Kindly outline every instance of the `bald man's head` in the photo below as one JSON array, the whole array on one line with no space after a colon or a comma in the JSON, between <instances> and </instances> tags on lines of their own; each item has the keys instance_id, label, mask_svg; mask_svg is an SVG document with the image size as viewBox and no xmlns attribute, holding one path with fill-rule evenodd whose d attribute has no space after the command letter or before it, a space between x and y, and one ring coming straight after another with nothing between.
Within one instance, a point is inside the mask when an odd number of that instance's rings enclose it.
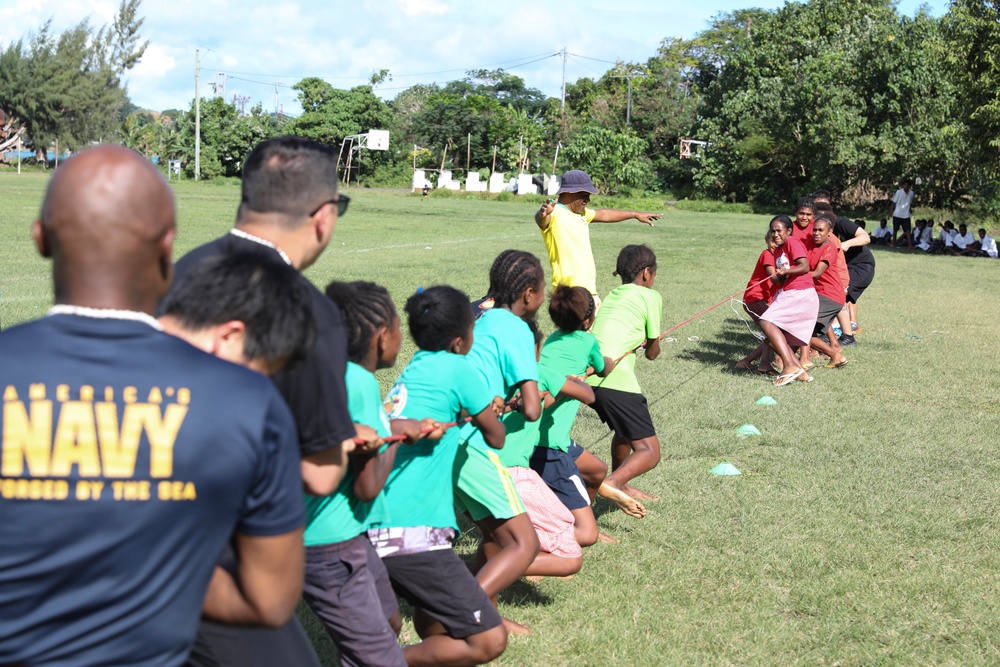
<instances>
[{"instance_id":1,"label":"bald man's head","mask_svg":"<svg viewBox=\"0 0 1000 667\"><path fill-rule=\"evenodd\" d=\"M172 193L163 178L147 160L132 151L119 146L105 145L84 151L65 162L55 173L49 183L39 219L34 223L33 232L40 254L52 259L56 303L93 307L135 310L152 313L169 286L172 273L171 253L175 229L175 211Z\"/></svg>"}]
</instances>

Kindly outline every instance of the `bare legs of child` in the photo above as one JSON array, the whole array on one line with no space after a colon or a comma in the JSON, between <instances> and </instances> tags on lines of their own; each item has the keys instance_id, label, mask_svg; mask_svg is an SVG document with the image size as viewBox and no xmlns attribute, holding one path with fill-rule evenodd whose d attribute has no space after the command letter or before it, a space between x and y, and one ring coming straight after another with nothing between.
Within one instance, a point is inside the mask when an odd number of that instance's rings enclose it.
<instances>
[{"instance_id":1,"label":"bare legs of child","mask_svg":"<svg viewBox=\"0 0 1000 667\"><path fill-rule=\"evenodd\" d=\"M786 339L783 331L771 321L761 320L760 324L771 347L781 360L783 365L782 374L774 383L787 384L787 378L794 376L794 379L807 382L811 379L795 357Z\"/></svg>"},{"instance_id":2,"label":"bare legs of child","mask_svg":"<svg viewBox=\"0 0 1000 667\"><path fill-rule=\"evenodd\" d=\"M593 511L592 505L598 493L599 488L606 478L608 469L606 464L588 451L584 449L582 453L575 461L586 489L591 505L571 511L574 517L576 539L582 547L590 546L598 541L617 544L618 540L599 531Z\"/></svg>"},{"instance_id":3,"label":"bare legs of child","mask_svg":"<svg viewBox=\"0 0 1000 667\"><path fill-rule=\"evenodd\" d=\"M612 472L605 480L599 490L598 494L615 502L628 514L637 518L643 518L647 512L639 501L644 500L658 500L657 496L640 491L629 483L634 478L654 468L660 460L660 446L656 436L631 441L615 433L612 442ZM614 496L623 494L635 500L636 508L632 511L622 505Z\"/></svg>"},{"instance_id":4,"label":"bare legs of child","mask_svg":"<svg viewBox=\"0 0 1000 667\"><path fill-rule=\"evenodd\" d=\"M483 536L477 552L477 581L496 607L498 594L527 572L539 554L539 543L535 529L527 513L523 513L503 521L490 516L475 522ZM530 628L504 618L504 623L511 634L527 634L531 632ZM533 574L550 574L541 572L533 572Z\"/></svg>"},{"instance_id":5,"label":"bare legs of child","mask_svg":"<svg viewBox=\"0 0 1000 667\"><path fill-rule=\"evenodd\" d=\"M504 652L507 642L507 630L501 626L460 639L447 635L445 627L417 608L413 617L415 628L422 639L421 643L405 646L403 650L407 664L411 667L428 667L445 665L453 667L462 667L489 663Z\"/></svg>"}]
</instances>

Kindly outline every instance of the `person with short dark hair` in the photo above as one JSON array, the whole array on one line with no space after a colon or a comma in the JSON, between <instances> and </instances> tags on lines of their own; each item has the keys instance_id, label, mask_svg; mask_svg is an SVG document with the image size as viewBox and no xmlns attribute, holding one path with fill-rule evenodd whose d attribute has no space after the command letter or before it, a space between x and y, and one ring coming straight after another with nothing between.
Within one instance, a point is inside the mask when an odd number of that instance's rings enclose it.
<instances>
[{"instance_id":1,"label":"person with short dark hair","mask_svg":"<svg viewBox=\"0 0 1000 667\"><path fill-rule=\"evenodd\" d=\"M843 330L840 339L841 346L850 346L858 343L853 334L861 333L857 303L864 291L872 284L875 274L875 258L867 246L872 242L869 234L849 219L842 217L835 217L833 232L840 241L849 274L849 288L846 296L851 330ZM824 191L818 191L812 195L818 209L833 211L829 194Z\"/></svg>"},{"instance_id":2,"label":"person with short dark hair","mask_svg":"<svg viewBox=\"0 0 1000 667\"><path fill-rule=\"evenodd\" d=\"M774 252L776 247L769 230L764 237L766 248L761 252L744 292L742 301L744 311L748 314L755 324L759 324L759 317L766 311L774 295L774 284L769 278L776 271ZM738 370L750 370L768 376L777 375L772 366L771 357L771 350L763 336L756 334L761 341L755 350L738 361L733 367ZM751 363L759 359L758 365L754 367Z\"/></svg>"},{"instance_id":3,"label":"person with short dark hair","mask_svg":"<svg viewBox=\"0 0 1000 667\"><path fill-rule=\"evenodd\" d=\"M292 415L270 381L254 372L216 358L166 333L152 315L171 282L175 210L170 188L153 166L137 154L119 146L99 146L74 155L53 174L33 233L40 254L52 259L56 306L42 319L0 333L0 367L4 369L5 407L2 416L2 472L5 492L0 503L0 664L183 665L203 614L227 622L280 626L290 618L301 593L303 566L302 527L304 516ZM228 541L241 565L236 578L214 567Z\"/></svg>"},{"instance_id":4,"label":"person with short dark hair","mask_svg":"<svg viewBox=\"0 0 1000 667\"><path fill-rule=\"evenodd\" d=\"M933 243L933 235L934 221L932 217L923 221L923 225L919 227L919 233L914 235L914 239L916 243L916 247L925 252L929 252Z\"/></svg>"},{"instance_id":5,"label":"person with short dark hair","mask_svg":"<svg viewBox=\"0 0 1000 667\"><path fill-rule=\"evenodd\" d=\"M983 227L978 230L980 241L964 253L971 256L997 258L998 254L997 244L993 237L989 236Z\"/></svg>"},{"instance_id":6,"label":"person with short dark hair","mask_svg":"<svg viewBox=\"0 0 1000 667\"><path fill-rule=\"evenodd\" d=\"M308 302L309 295L297 281L294 269L282 263L263 261L254 254L238 253L233 255L208 258L196 266L174 285L160 306L160 323L166 331L213 355L270 376L290 364L294 366L309 354L315 342L315 326Z\"/></svg>"},{"instance_id":7,"label":"person with short dark hair","mask_svg":"<svg viewBox=\"0 0 1000 667\"><path fill-rule=\"evenodd\" d=\"M812 238L812 234L816 211L816 207L813 198L809 197L803 197L798 200L795 208L791 233L792 237L797 239L804 244L809 243Z\"/></svg>"},{"instance_id":8,"label":"person with short dark hair","mask_svg":"<svg viewBox=\"0 0 1000 667\"><path fill-rule=\"evenodd\" d=\"M950 254L952 252L954 236L957 234L952 221L946 220L943 224L938 237L932 244L929 252L933 254L942 254L946 253Z\"/></svg>"},{"instance_id":9,"label":"person with short dark hair","mask_svg":"<svg viewBox=\"0 0 1000 667\"><path fill-rule=\"evenodd\" d=\"M842 353L840 345L832 331L832 323L844 306L846 289L842 281L837 267L840 260L838 256L842 254L832 235L833 215L824 211L815 220L813 234L813 242L807 247L811 272L819 302L817 318L810 345L830 358L829 368L838 368L846 364L848 360ZM827 342L819 337L820 333L827 332Z\"/></svg>"},{"instance_id":10,"label":"person with short dark hair","mask_svg":"<svg viewBox=\"0 0 1000 667\"><path fill-rule=\"evenodd\" d=\"M768 225L775 245L775 272L771 279L774 284L780 286L770 306L760 317L759 323L772 348L782 361L782 373L774 381L774 386L783 386L797 380L807 382L812 379L792 352L791 346L799 347L809 345L817 318L819 302L810 272L808 254L803 243L791 235L794 224L788 216L780 215L774 217Z\"/></svg>"},{"instance_id":11,"label":"person with short dark hair","mask_svg":"<svg viewBox=\"0 0 1000 667\"><path fill-rule=\"evenodd\" d=\"M426 438L398 450L383 492L388 517L368 532L396 592L414 607L414 625L422 641L403 649L409 666L470 665L489 663L504 652L508 636L502 619L482 587L452 547L458 528L454 505L455 495L453 474L459 439L458 428L449 428L438 442ZM494 394L468 361L466 356L473 344L473 311L467 295L449 286L434 286L412 295L405 305L411 335L419 348L392 387L385 401L390 418L430 418L441 424L457 422L465 412L482 433L487 444L497 449L504 445L505 427L498 421Z\"/></svg>"},{"instance_id":12,"label":"person with short dark hair","mask_svg":"<svg viewBox=\"0 0 1000 667\"><path fill-rule=\"evenodd\" d=\"M512 409L502 419L506 433L504 446L498 453L501 463L506 466L538 538L539 552L524 574L530 582L546 576L569 576L579 571L582 566L582 545L577 541L574 515L559 500L537 471L529 465L533 453L539 442L542 419L529 421L520 410ZM538 368L538 387L541 397L543 418L554 406L557 400L568 398L593 402L593 390L577 378L540 364ZM534 335L536 359L540 353L544 338L534 318L526 322Z\"/></svg>"},{"instance_id":13,"label":"person with short dark hair","mask_svg":"<svg viewBox=\"0 0 1000 667\"><path fill-rule=\"evenodd\" d=\"M324 497L336 492L347 469L350 451L376 449L381 442L373 428L354 423L349 412L346 385L347 337L340 309L300 273L316 261L329 243L339 217L345 213L350 199L338 193L337 152L328 146L297 137L283 137L262 141L252 150L244 163L240 202L233 230L221 237L189 252L176 265L179 280L206 258L243 253L253 254L261 261L278 262L296 270L296 280L307 295L316 327L316 345L302 363L275 374L274 381L296 419L299 443L301 478L297 491ZM204 621L190 660L193 667L216 667L288 664L318 665L318 659L296 617L279 630L264 630ZM355 446L355 438L360 438L364 444Z\"/></svg>"},{"instance_id":14,"label":"person with short dark hair","mask_svg":"<svg viewBox=\"0 0 1000 667\"><path fill-rule=\"evenodd\" d=\"M909 180L904 179L901 183L899 188L894 194L890 203L890 214L893 224L892 244L897 247L905 239L909 248L913 247L911 232L911 209L914 198L914 193L911 189ZM897 234L902 230L902 235L897 241Z\"/></svg>"},{"instance_id":15,"label":"person with short dark hair","mask_svg":"<svg viewBox=\"0 0 1000 667\"><path fill-rule=\"evenodd\" d=\"M872 231L871 236L875 245L888 245L891 241L892 235L892 231L888 226L886 219L881 219L880 224Z\"/></svg>"},{"instance_id":16,"label":"person with short dark hair","mask_svg":"<svg viewBox=\"0 0 1000 667\"><path fill-rule=\"evenodd\" d=\"M382 490L399 448L411 446L420 440L440 440L443 434L432 420L400 419L388 420L375 371L394 367L402 341L400 319L386 288L367 281L332 282L326 287L326 295L337 303L343 313L348 334L348 361L346 377L351 415L355 422L375 429L380 438L405 435L405 443L390 441L376 451L352 452L350 466L335 495L307 498L305 601L320 620L337 647L344 667L407 665L403 651L396 639L401 627L401 617L386 569L368 538L368 529L388 519Z\"/></svg>"},{"instance_id":17,"label":"person with short dark hair","mask_svg":"<svg viewBox=\"0 0 1000 667\"><path fill-rule=\"evenodd\" d=\"M476 321L474 328L474 343L468 354L469 365L484 378L490 390L508 404L519 394L516 404L525 421L538 421L542 411L538 381L538 367L533 338L527 320L532 318L545 301L545 275L539 259L528 252L510 249L500 253L490 267L487 297L493 300L494 307L484 312ZM456 507L460 514L467 513L481 531L483 537L477 552L477 579L495 605L499 594L525 573L536 558L540 548L536 532L508 471L493 448L486 442L483 433L471 425L465 425L460 432L455 474ZM513 621L505 619L508 631L524 634L528 629Z\"/></svg>"},{"instance_id":18,"label":"person with short dark hair","mask_svg":"<svg viewBox=\"0 0 1000 667\"><path fill-rule=\"evenodd\" d=\"M539 441L530 459L530 464L572 514L576 539L582 547L590 546L600 539L609 542L614 540L608 536L601 536L592 507L600 487L607 475L607 465L573 440L570 432L582 402L592 404L594 399L583 401L568 395L557 396L555 403L544 411L539 428ZM560 285L551 294L548 313L559 329L549 336L541 350L539 369L554 372L561 377L581 377L587 375L590 368L598 377L606 377L614 367L613 360L602 355L597 339L589 331L596 316L596 303L585 287Z\"/></svg>"},{"instance_id":19,"label":"person with short dark hair","mask_svg":"<svg viewBox=\"0 0 1000 667\"><path fill-rule=\"evenodd\" d=\"M971 247L976 241L975 236L968 229L966 224L961 223L957 234L953 236L952 240L953 248L953 254L965 254L965 251Z\"/></svg>"},{"instance_id":20,"label":"person with short dark hair","mask_svg":"<svg viewBox=\"0 0 1000 667\"><path fill-rule=\"evenodd\" d=\"M661 218L663 214L612 209L589 209L590 196L599 193L588 173L580 170L571 170L564 173L556 200L547 200L535 214L535 221L540 230L547 249L552 270L551 283L553 289L560 284L584 287L597 297L596 276L596 266L591 248L589 225L593 222L619 222L634 219L652 227L654 222ZM597 308L600 309L600 299L597 298Z\"/></svg>"},{"instance_id":21,"label":"person with short dark hair","mask_svg":"<svg viewBox=\"0 0 1000 667\"><path fill-rule=\"evenodd\" d=\"M660 352L660 332L662 313L662 296L652 288L657 272L657 259L652 249L644 245L627 245L620 251L614 273L623 283L608 294L604 306L597 314L593 327L593 334L599 342L602 355L614 359L621 358L607 377L591 376L586 380L595 390L595 401L592 407L601 419L614 433L611 445L612 472L599 487L598 494L614 503L627 514L635 518L644 518L647 512L641 501L659 499L654 495L637 489L630 483L638 476L655 468L660 460L660 444L644 397L635 374L635 361L640 345L648 361L656 359Z\"/></svg>"}]
</instances>

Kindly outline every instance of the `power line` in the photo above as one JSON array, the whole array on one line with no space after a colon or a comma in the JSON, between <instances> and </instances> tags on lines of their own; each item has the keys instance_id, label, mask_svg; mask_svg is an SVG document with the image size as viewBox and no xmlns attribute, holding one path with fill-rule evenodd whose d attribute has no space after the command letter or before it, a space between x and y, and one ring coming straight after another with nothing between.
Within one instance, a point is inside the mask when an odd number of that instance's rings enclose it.
<instances>
[{"instance_id":1,"label":"power line","mask_svg":"<svg viewBox=\"0 0 1000 667\"><path fill-rule=\"evenodd\" d=\"M615 65L617 64L617 62L604 60L602 59L594 58L573 53L569 53L567 54L579 58Z\"/></svg>"},{"instance_id":2,"label":"power line","mask_svg":"<svg viewBox=\"0 0 1000 667\"><path fill-rule=\"evenodd\" d=\"M528 59L543 59L551 55L542 53L493 63L478 67L460 68L429 72L400 74L392 74L392 78L401 78L425 76L431 76L456 72L463 72L475 69L483 69L517 62ZM320 76L312 74L268 74L256 72L247 72L231 71L230 74L235 74L268 78L305 78L314 76L326 80L367 80L370 76ZM512 67L519 67L528 63L521 63ZM530 62L538 62L536 60Z\"/></svg>"}]
</instances>

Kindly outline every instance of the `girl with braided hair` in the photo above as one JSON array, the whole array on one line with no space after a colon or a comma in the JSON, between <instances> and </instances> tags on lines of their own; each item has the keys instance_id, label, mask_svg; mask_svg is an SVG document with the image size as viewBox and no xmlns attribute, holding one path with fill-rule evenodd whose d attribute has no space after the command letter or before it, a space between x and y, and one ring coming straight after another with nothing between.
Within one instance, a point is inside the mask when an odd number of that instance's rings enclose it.
<instances>
[{"instance_id":1,"label":"girl with braided hair","mask_svg":"<svg viewBox=\"0 0 1000 667\"><path fill-rule=\"evenodd\" d=\"M399 442L384 443L381 439L394 434L405 435L407 444L426 438L441 439L442 433L433 420L388 419L383 408L380 386L373 372L394 366L401 344L400 318L386 289L371 282L331 282L326 289L326 295L340 306L348 339L348 361L346 369L349 414L355 423L371 427L379 436L376 450L357 448L350 454L347 472L334 494L322 497L306 496L307 522L305 531L306 567L303 598L322 622L341 654L343 665L407 665L403 651L396 639L402 622L388 575L367 534L369 527L385 520L387 515L382 490L395 459Z\"/></svg>"},{"instance_id":2,"label":"girl with braided hair","mask_svg":"<svg viewBox=\"0 0 1000 667\"><path fill-rule=\"evenodd\" d=\"M539 260L532 254L516 250L506 250L497 257L490 270L488 296L495 304L478 318L474 328L474 342L468 356L471 365L486 382L491 392L509 403L519 391L518 409L527 422L538 421L542 412L534 338L525 320L533 317L544 301L545 275ZM508 471L499 457L484 441L479 431L470 424L460 431L460 445L455 467L455 501L460 512L466 512L480 529L483 538L477 553L477 580L495 604L498 594L526 572L538 554L540 547L537 535ZM505 620L508 630L517 633L528 632L524 626Z\"/></svg>"}]
</instances>

